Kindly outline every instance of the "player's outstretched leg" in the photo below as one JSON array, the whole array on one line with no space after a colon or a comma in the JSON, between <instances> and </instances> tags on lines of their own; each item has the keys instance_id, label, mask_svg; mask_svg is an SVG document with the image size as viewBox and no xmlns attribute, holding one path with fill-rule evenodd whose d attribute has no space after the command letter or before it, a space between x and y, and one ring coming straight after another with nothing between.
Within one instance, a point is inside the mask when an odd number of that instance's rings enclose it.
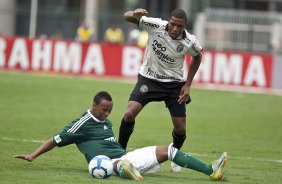
<instances>
[{"instance_id":1,"label":"player's outstretched leg","mask_svg":"<svg viewBox=\"0 0 282 184\"><path fill-rule=\"evenodd\" d=\"M227 154L228 153L224 152L219 159L213 162L212 165L213 172L210 176L211 179L214 180L220 180L223 176L223 167L226 165L227 161Z\"/></svg>"},{"instance_id":2,"label":"player's outstretched leg","mask_svg":"<svg viewBox=\"0 0 282 184\"><path fill-rule=\"evenodd\" d=\"M118 165L117 163L118 170L120 177L124 178L125 179L131 179L137 181L142 181L143 179L142 175L139 172L129 160L124 159L124 160L119 161Z\"/></svg>"},{"instance_id":3,"label":"player's outstretched leg","mask_svg":"<svg viewBox=\"0 0 282 184\"><path fill-rule=\"evenodd\" d=\"M219 159L211 164L208 164L187 153L185 153L169 145L168 150L168 159L172 161L178 165L182 167L189 168L203 173L209 176L213 180L219 180L222 178L223 174L223 168L227 161L227 154L228 153L224 152Z\"/></svg>"}]
</instances>

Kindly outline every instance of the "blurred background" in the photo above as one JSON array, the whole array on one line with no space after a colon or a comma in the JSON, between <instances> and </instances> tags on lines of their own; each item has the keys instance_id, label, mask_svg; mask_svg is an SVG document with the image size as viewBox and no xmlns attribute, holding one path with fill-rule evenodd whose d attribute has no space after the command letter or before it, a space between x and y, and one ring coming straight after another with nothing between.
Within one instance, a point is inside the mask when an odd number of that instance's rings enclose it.
<instances>
[{"instance_id":1,"label":"blurred background","mask_svg":"<svg viewBox=\"0 0 282 184\"><path fill-rule=\"evenodd\" d=\"M194 78L191 93L192 105L187 108L189 136L183 149L195 154L205 161L215 160L222 151L227 151L230 156L224 183L282 183L282 144L282 116L281 112L282 100L282 0L0 0L0 164L0 184L29 183L76 183L90 184L102 182L93 181L86 170L84 159L75 146L55 151L39 159L34 163L25 163L12 158L12 155L29 153L56 132L90 105L90 99L94 93L103 90L109 91L113 96L115 106L110 118L114 124L114 129L117 133L121 119L140 67L148 37L147 33L141 30L137 26L124 21L122 16L124 12L140 7L148 10L150 16L167 20L171 11L176 8L183 8L188 15L189 22L186 29L196 36L203 48L201 65ZM171 140L171 125L169 114L163 103L153 103L142 112L130 141L130 147L135 148L147 145L168 145ZM179 175L170 172L170 166L168 162L159 174L147 176L143 183L211 183L206 176L187 170ZM123 184L128 182L112 176L110 182ZM191 57L187 55L187 63L184 68L186 75ZM148 134L148 129L153 132Z\"/></svg>"},{"instance_id":2,"label":"blurred background","mask_svg":"<svg viewBox=\"0 0 282 184\"><path fill-rule=\"evenodd\" d=\"M145 48L147 35L142 33L136 26L128 23L123 20L122 16L125 11L141 7L148 10L149 16L161 18L167 21L170 11L176 8L182 8L187 12L189 19L187 30L191 33L197 36L199 41L206 51L209 50L215 52L224 52L229 56L229 52L234 53L238 52L251 54L254 53L271 55L271 63L266 69L265 74L269 84L264 85L267 87L282 88L282 77L279 72L282 68L281 60L282 46L282 0L58 0L0 0L0 23L1 21L0 33L2 37L23 37L41 39L52 39L73 40L85 42L93 42L100 43L105 42L126 45L136 45L141 48ZM249 56L242 55L247 59Z\"/></svg>"},{"instance_id":3,"label":"blurred background","mask_svg":"<svg viewBox=\"0 0 282 184\"><path fill-rule=\"evenodd\" d=\"M122 15L125 11L137 8L142 7L148 10L150 16L167 19L170 11L176 8L182 8L188 13L189 21L187 28L189 31L196 35L204 47L219 50L237 50L266 52L281 51L282 15L282 0L114 0L44 0L0 0L0 20L1 24L0 31L1 35L11 35L37 37L44 35L48 37L60 37L68 39L72 39L76 37L76 30L83 22L93 28L95 40L100 41L104 41L104 34L107 28L113 25L120 27L124 31L124 35L128 35L130 29L129 24L122 20ZM125 37L125 43L129 39Z\"/></svg>"}]
</instances>

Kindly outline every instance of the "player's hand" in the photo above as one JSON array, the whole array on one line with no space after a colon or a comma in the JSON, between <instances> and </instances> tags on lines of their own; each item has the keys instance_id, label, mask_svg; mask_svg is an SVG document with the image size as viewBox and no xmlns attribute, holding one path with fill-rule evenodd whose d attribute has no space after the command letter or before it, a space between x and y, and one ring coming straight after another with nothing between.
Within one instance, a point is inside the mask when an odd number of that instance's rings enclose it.
<instances>
[{"instance_id":1,"label":"player's hand","mask_svg":"<svg viewBox=\"0 0 282 184\"><path fill-rule=\"evenodd\" d=\"M186 103L188 100L190 96L190 87L188 87L185 85L183 85L181 89L178 101L179 104Z\"/></svg>"},{"instance_id":2,"label":"player's hand","mask_svg":"<svg viewBox=\"0 0 282 184\"><path fill-rule=\"evenodd\" d=\"M30 155L16 155L12 157L17 158L29 161L30 162L34 161L33 160L33 157Z\"/></svg>"},{"instance_id":3,"label":"player's hand","mask_svg":"<svg viewBox=\"0 0 282 184\"><path fill-rule=\"evenodd\" d=\"M133 11L133 16L139 18L143 16L148 14L147 10L140 8L138 8Z\"/></svg>"}]
</instances>

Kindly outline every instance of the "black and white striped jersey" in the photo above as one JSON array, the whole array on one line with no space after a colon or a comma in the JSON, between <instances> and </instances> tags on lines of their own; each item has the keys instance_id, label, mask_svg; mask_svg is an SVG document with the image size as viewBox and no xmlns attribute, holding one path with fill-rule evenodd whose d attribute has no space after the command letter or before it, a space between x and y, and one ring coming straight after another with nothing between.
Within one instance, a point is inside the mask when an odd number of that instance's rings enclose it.
<instances>
[{"instance_id":1,"label":"black and white striped jersey","mask_svg":"<svg viewBox=\"0 0 282 184\"><path fill-rule=\"evenodd\" d=\"M140 68L139 72L142 76L164 82L181 81L185 81L184 76L184 64L186 53L193 57L198 55L202 50L201 46L194 35L189 34L186 30L179 37L179 39L172 39L169 35L167 30L168 22L158 18L154 18L142 16L139 22L139 27L146 30L149 36L147 46L144 54L143 63Z\"/></svg>"}]
</instances>

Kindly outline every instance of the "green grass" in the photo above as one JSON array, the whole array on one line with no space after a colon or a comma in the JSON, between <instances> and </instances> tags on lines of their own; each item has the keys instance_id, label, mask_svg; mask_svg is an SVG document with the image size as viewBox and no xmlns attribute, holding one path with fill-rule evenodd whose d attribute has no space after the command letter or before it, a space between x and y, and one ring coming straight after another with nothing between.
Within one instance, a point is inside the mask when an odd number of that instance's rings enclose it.
<instances>
[{"instance_id":1,"label":"green grass","mask_svg":"<svg viewBox=\"0 0 282 184\"><path fill-rule=\"evenodd\" d=\"M95 180L90 177L87 170L87 164L83 156L74 145L55 149L39 157L31 163L13 158L13 155L30 153L41 144L31 140L46 140L59 131L67 124L78 117L87 109L91 107L93 95L100 90L106 90L111 93L114 101L114 108L110 117L114 125L114 130L117 137L120 121L126 108L129 95L134 85L133 83L124 83L117 80L85 79L77 77L66 77L35 75L27 73L2 72L0 74L0 184L13 183L90 183L133 183L129 180L124 180L115 176L105 180ZM280 183L282 179L282 96L277 96L241 93L235 92L211 91L192 88L192 102L187 109L188 119L187 123L188 137L182 150L193 154L204 161L210 162L218 157L224 151L228 151L229 159L225 170L226 178L221 182L228 183ZM168 145L171 141L171 134L172 126L168 111L163 103L151 103L141 112L136 121L136 127L129 143L130 149L151 145ZM171 173L169 169L169 162L163 164L161 171L155 174L147 175L143 183L158 183L162 184L173 183L213 183L206 175L187 169L179 173Z\"/></svg>"}]
</instances>

